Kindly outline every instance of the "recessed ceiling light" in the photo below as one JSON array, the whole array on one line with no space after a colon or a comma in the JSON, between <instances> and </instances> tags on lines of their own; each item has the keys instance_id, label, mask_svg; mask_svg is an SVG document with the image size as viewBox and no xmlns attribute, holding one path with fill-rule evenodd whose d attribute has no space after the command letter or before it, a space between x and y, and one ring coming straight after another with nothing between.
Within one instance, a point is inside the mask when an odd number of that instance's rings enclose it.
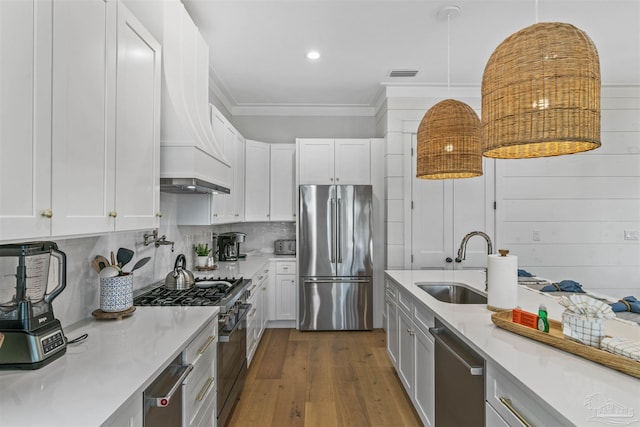
<instances>
[{"instance_id":1,"label":"recessed ceiling light","mask_svg":"<svg viewBox=\"0 0 640 427\"><path fill-rule=\"evenodd\" d=\"M320 53L317 51L309 51L306 55L307 58L311 60L316 60L320 58Z\"/></svg>"}]
</instances>

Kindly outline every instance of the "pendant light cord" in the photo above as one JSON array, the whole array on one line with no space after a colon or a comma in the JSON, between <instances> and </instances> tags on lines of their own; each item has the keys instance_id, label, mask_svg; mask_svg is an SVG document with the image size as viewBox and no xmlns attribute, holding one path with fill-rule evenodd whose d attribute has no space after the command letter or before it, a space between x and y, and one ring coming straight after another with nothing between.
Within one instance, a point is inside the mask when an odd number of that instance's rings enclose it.
<instances>
[{"instance_id":1,"label":"pendant light cord","mask_svg":"<svg viewBox=\"0 0 640 427\"><path fill-rule=\"evenodd\" d=\"M537 24L539 22L538 5L538 0L535 0L535 23Z\"/></svg>"},{"instance_id":2,"label":"pendant light cord","mask_svg":"<svg viewBox=\"0 0 640 427\"><path fill-rule=\"evenodd\" d=\"M450 12L448 13L447 14L447 89L448 97L450 97L450 28L451 16Z\"/></svg>"}]
</instances>

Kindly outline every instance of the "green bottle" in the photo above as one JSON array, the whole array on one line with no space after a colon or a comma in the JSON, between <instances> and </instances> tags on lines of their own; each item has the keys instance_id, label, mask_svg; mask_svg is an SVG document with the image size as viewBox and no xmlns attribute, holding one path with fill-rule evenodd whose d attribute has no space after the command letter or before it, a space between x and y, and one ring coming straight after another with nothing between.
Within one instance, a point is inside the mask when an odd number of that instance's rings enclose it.
<instances>
[{"instance_id":1,"label":"green bottle","mask_svg":"<svg viewBox=\"0 0 640 427\"><path fill-rule=\"evenodd\" d=\"M537 329L540 331L549 333L549 325L547 315L547 310L545 305L541 305L539 306L538 315L538 320Z\"/></svg>"}]
</instances>

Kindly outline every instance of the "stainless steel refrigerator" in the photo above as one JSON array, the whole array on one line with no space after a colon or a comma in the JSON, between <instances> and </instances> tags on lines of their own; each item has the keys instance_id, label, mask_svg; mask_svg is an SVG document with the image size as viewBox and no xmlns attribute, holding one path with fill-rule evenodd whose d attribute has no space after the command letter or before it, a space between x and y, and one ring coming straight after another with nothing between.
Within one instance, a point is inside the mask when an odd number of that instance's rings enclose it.
<instances>
[{"instance_id":1,"label":"stainless steel refrigerator","mask_svg":"<svg viewBox=\"0 0 640 427\"><path fill-rule=\"evenodd\" d=\"M368 185L301 185L299 191L299 330L372 330L372 273L373 269L372 254L372 187Z\"/></svg>"}]
</instances>

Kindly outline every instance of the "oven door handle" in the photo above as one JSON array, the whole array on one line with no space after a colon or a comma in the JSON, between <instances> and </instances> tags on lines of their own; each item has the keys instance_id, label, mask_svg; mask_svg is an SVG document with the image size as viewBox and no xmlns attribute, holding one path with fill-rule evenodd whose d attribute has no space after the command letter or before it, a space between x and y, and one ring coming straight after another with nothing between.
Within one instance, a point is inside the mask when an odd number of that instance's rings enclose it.
<instances>
[{"instance_id":1,"label":"oven door handle","mask_svg":"<svg viewBox=\"0 0 640 427\"><path fill-rule=\"evenodd\" d=\"M231 331L219 331L219 337L218 341L224 343L230 341L230 338L239 326L245 321L246 317L252 306L252 304L244 303L238 306L243 309L240 316L238 318L236 323Z\"/></svg>"},{"instance_id":2,"label":"oven door handle","mask_svg":"<svg viewBox=\"0 0 640 427\"><path fill-rule=\"evenodd\" d=\"M149 404L153 407L167 407L169 404L172 397L193 369L193 365L190 364L186 365L176 365L172 366L176 369L175 375L179 376L178 377L174 384L171 387L168 392L164 393L160 396L145 396Z\"/></svg>"}]
</instances>

